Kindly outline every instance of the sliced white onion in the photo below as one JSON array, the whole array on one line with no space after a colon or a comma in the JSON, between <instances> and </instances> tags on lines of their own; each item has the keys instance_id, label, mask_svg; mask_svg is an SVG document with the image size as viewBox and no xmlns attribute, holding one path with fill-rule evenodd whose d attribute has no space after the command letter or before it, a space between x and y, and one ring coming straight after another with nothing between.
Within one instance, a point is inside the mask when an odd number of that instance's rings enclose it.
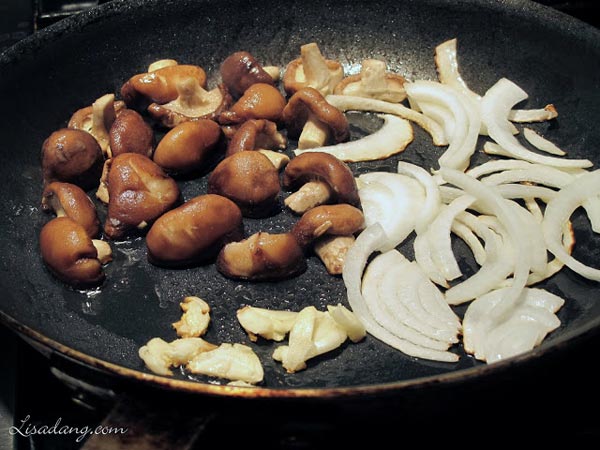
<instances>
[{"instance_id":1,"label":"sliced white onion","mask_svg":"<svg viewBox=\"0 0 600 450\"><path fill-rule=\"evenodd\" d=\"M417 263L431 281L443 287L448 288L449 286L446 279L435 263L432 256L432 252L427 233L424 233L417 235L413 243L414 256Z\"/></svg>"},{"instance_id":2,"label":"sliced white onion","mask_svg":"<svg viewBox=\"0 0 600 450\"><path fill-rule=\"evenodd\" d=\"M490 185L494 185L523 182L534 183L552 187L560 188L572 182L574 178L571 174L553 167L537 164L532 164L530 168L524 169L505 170L505 171L493 174L481 179L484 184Z\"/></svg>"},{"instance_id":3,"label":"sliced white onion","mask_svg":"<svg viewBox=\"0 0 600 450\"><path fill-rule=\"evenodd\" d=\"M392 114L408 120L417 124L431 135L434 145L439 146L443 146L449 144L443 129L438 123L415 110L406 107L400 104L395 104L380 100L353 96L339 95L329 95L325 97L329 103L344 112L349 111L367 111L388 114Z\"/></svg>"},{"instance_id":4,"label":"sliced white onion","mask_svg":"<svg viewBox=\"0 0 600 450\"><path fill-rule=\"evenodd\" d=\"M574 182L566 186L548 203L546 207L544 220L542 226L544 236L548 250L572 270L584 277L596 281L600 281L600 270L585 265L567 253L561 242L561 238L563 226L569 219L573 212L589 198L600 195L600 170L596 170L576 178Z\"/></svg>"},{"instance_id":5,"label":"sliced white onion","mask_svg":"<svg viewBox=\"0 0 600 450\"><path fill-rule=\"evenodd\" d=\"M481 102L481 120L486 124L490 137L505 150L510 153L513 157L536 163L544 164L557 167L573 167L584 168L592 166L592 161L586 160L565 159L540 155L530 151L521 145L511 132L508 116L509 112L514 105L526 99L528 95L518 86L506 78L502 78L487 91Z\"/></svg>"},{"instance_id":6,"label":"sliced white onion","mask_svg":"<svg viewBox=\"0 0 600 450\"><path fill-rule=\"evenodd\" d=\"M553 143L540 135L532 129L528 128L523 128L523 135L528 142L537 149L544 152L555 155L560 156L566 155L566 152L561 149Z\"/></svg>"},{"instance_id":7,"label":"sliced white onion","mask_svg":"<svg viewBox=\"0 0 600 450\"><path fill-rule=\"evenodd\" d=\"M476 166L465 172L467 174L475 178L479 178L482 176L497 172L516 169L528 169L532 167L532 163L526 161L515 159L501 159L499 160L492 160Z\"/></svg>"},{"instance_id":8,"label":"sliced white onion","mask_svg":"<svg viewBox=\"0 0 600 450\"><path fill-rule=\"evenodd\" d=\"M532 122L541 122L551 120L557 117L558 113L556 109L553 104L547 104L544 108L540 109L514 109L509 111L508 118L511 122L523 123Z\"/></svg>"},{"instance_id":9,"label":"sliced white onion","mask_svg":"<svg viewBox=\"0 0 600 450\"><path fill-rule=\"evenodd\" d=\"M408 355L422 358L448 362L456 362L459 356L451 352L431 350L411 343L394 335L378 324L369 311L361 292L361 286L362 274L370 255L382 245L389 241L380 224L375 224L362 231L346 255L344 268L342 276L347 290L349 304L353 311L365 326L367 332L388 345Z\"/></svg>"},{"instance_id":10,"label":"sliced white onion","mask_svg":"<svg viewBox=\"0 0 600 450\"><path fill-rule=\"evenodd\" d=\"M397 170L399 174L410 176L415 179L421 184L425 191L425 199L421 211L416 219L415 228L417 233L425 231L427 227L433 220L439 211L441 204L441 197L438 185L434 179L425 169L410 163L402 161L398 163Z\"/></svg>"},{"instance_id":11,"label":"sliced white onion","mask_svg":"<svg viewBox=\"0 0 600 450\"><path fill-rule=\"evenodd\" d=\"M374 133L357 140L333 145L308 149L298 149L294 150L295 156L307 152L323 152L331 154L344 161L349 162L369 161L387 158L392 155L403 151L406 147L413 139L413 132L412 127L408 121L393 115L387 114L379 115L384 121L383 126Z\"/></svg>"},{"instance_id":12,"label":"sliced white onion","mask_svg":"<svg viewBox=\"0 0 600 450\"><path fill-rule=\"evenodd\" d=\"M435 49L435 62L438 73L438 77L441 83L449 85L475 101L479 101L482 97L470 89L460 74L457 55L457 39L455 38L446 41L438 45Z\"/></svg>"},{"instance_id":13,"label":"sliced white onion","mask_svg":"<svg viewBox=\"0 0 600 450\"><path fill-rule=\"evenodd\" d=\"M472 252L476 262L480 266L484 264L487 258L486 252L483 246L480 241L470 228L464 224L455 220L452 224L451 231L457 236L462 239Z\"/></svg>"}]
</instances>

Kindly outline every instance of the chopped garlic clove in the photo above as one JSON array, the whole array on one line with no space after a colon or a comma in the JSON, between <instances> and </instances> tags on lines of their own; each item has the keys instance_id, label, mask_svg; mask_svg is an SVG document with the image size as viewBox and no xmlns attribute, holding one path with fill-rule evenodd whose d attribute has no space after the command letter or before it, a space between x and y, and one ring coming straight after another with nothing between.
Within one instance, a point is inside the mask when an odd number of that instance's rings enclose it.
<instances>
[{"instance_id":1,"label":"chopped garlic clove","mask_svg":"<svg viewBox=\"0 0 600 450\"><path fill-rule=\"evenodd\" d=\"M160 338L152 338L146 345L141 347L138 353L140 357L151 371L159 375L172 375L171 367L183 365L200 353L212 350L217 347L199 338L192 338L178 339L169 343Z\"/></svg>"},{"instance_id":2,"label":"chopped garlic clove","mask_svg":"<svg viewBox=\"0 0 600 450\"><path fill-rule=\"evenodd\" d=\"M268 310L268 309L247 306L236 311L238 320L248 335L251 341L255 342L258 336L268 339L279 341L283 340L292 327L298 315L298 312Z\"/></svg>"},{"instance_id":3,"label":"chopped garlic clove","mask_svg":"<svg viewBox=\"0 0 600 450\"><path fill-rule=\"evenodd\" d=\"M240 344L228 344L226 343L213 350L198 355L188 362L187 369L194 374L200 374L255 384L262 381L264 374L262 366L258 357L250 347Z\"/></svg>"},{"instance_id":4,"label":"chopped garlic clove","mask_svg":"<svg viewBox=\"0 0 600 450\"><path fill-rule=\"evenodd\" d=\"M335 321L346 333L352 342L356 343L363 339L366 335L365 327L355 314L341 304L335 306L331 305L327 305L328 312Z\"/></svg>"},{"instance_id":5,"label":"chopped garlic clove","mask_svg":"<svg viewBox=\"0 0 600 450\"><path fill-rule=\"evenodd\" d=\"M176 330L178 336L186 338L203 336L206 332L210 321L210 306L203 300L195 296L189 296L184 298L183 302L180 305L184 313L178 322L173 323L173 326Z\"/></svg>"}]
</instances>

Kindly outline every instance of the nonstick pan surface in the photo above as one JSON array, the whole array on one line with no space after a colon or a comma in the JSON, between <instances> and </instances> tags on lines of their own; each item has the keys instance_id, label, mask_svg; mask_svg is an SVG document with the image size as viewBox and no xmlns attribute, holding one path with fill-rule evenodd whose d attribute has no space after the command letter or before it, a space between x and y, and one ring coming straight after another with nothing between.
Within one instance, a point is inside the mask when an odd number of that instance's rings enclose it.
<instances>
[{"instance_id":1,"label":"nonstick pan surface","mask_svg":"<svg viewBox=\"0 0 600 450\"><path fill-rule=\"evenodd\" d=\"M541 286L567 299L559 315L563 325L537 350L490 367L477 362L458 348L460 363L448 364L410 358L371 337L309 362L307 370L289 375L270 357L276 345L262 341L252 345L265 367L265 384L255 389L218 386L206 378L191 379L182 374L167 378L150 375L138 357L137 349L152 337L177 338L170 325L181 317L179 302L186 295L199 295L212 306L212 324L205 339L215 343L249 341L235 318L235 310L246 304L269 308L298 310L312 304L323 310L326 305L346 301L342 280L328 275L313 256L304 275L275 283L252 283L227 280L212 265L182 270L161 269L147 263L143 236L113 244L114 261L107 266L107 282L98 290L76 291L55 280L44 267L38 249L38 231L51 218L40 210L41 187L40 152L42 141L54 130L64 126L72 113L108 92L118 92L122 83L157 59L170 58L204 67L209 75L209 85L217 80L219 63L233 51L248 50L264 64L283 66L299 55L300 44L316 41L325 56L341 61L348 73L355 72L364 58L384 58L392 69L410 79L437 79L432 55L436 45L449 38L458 38L460 71L471 88L481 94L501 77L512 79L531 95L524 107L538 108L552 102L560 112L557 120L532 126L569 151L569 158L585 157L600 163L600 91L600 34L589 26L528 1L488 1L396 0L372 2L325 1L133 1L110 3L52 26L17 45L0 56L0 123L3 130L0 169L3 197L0 225L0 310L4 323L81 363L145 382L185 391L238 396L320 396L387 391L481 376L541 357L554 348L567 347L572 341L596 331L600 325L599 287L566 269ZM384 161L351 164L354 174L375 170L393 171L399 159L433 168L442 150L433 146L428 135L415 125L415 140L404 153ZM590 265L598 262L600 238L593 236L584 216L575 214L577 243L574 255ZM262 230L280 232L288 229L296 218L283 211L270 219L245 220L246 235ZM349 114L354 139L376 130L380 119L368 114ZM206 192L206 176L179 181L185 200ZM466 273L474 269L466 250L457 245ZM401 248L409 258L413 256L409 243ZM485 160L478 153L473 162ZM98 207L102 220L106 209Z\"/></svg>"}]
</instances>

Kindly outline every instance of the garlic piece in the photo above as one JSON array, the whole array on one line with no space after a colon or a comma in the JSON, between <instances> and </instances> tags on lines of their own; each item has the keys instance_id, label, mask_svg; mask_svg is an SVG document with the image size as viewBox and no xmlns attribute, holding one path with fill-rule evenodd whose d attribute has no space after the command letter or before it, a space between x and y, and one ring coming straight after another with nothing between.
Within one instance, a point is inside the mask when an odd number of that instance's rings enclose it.
<instances>
[{"instance_id":1,"label":"garlic piece","mask_svg":"<svg viewBox=\"0 0 600 450\"><path fill-rule=\"evenodd\" d=\"M292 327L298 315L298 312L269 310L267 309L249 306L245 306L237 311L237 316L238 320L248 335L251 341L257 341L257 336L272 340L279 341L283 340Z\"/></svg>"},{"instance_id":2,"label":"garlic piece","mask_svg":"<svg viewBox=\"0 0 600 450\"><path fill-rule=\"evenodd\" d=\"M195 337L200 337L206 333L210 320L210 307L205 301L198 297L194 296L189 296L184 298L183 302L179 304L184 313L178 322L173 323L173 326L177 332L177 335L184 338Z\"/></svg>"},{"instance_id":3,"label":"garlic piece","mask_svg":"<svg viewBox=\"0 0 600 450\"><path fill-rule=\"evenodd\" d=\"M242 381L247 383L254 384L261 382L264 376L264 372L262 366L258 357L250 347L240 344L231 344L225 343L213 350L199 354L187 363L187 369L192 373L228 379L234 381Z\"/></svg>"}]
</instances>

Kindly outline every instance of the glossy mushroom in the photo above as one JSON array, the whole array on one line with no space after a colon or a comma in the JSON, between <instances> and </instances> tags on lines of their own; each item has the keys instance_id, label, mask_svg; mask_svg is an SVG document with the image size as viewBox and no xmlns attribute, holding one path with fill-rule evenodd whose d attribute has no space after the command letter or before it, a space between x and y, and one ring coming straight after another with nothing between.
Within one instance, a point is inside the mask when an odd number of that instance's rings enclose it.
<instances>
[{"instance_id":1,"label":"glossy mushroom","mask_svg":"<svg viewBox=\"0 0 600 450\"><path fill-rule=\"evenodd\" d=\"M302 154L294 158L286 167L283 174L282 183L284 188L296 191L285 199L285 205L295 212L301 214L314 207L326 203L345 203L360 208L360 200L358 194L358 187L349 166L334 156L321 152L312 152Z\"/></svg>"},{"instance_id":2,"label":"glossy mushroom","mask_svg":"<svg viewBox=\"0 0 600 450\"><path fill-rule=\"evenodd\" d=\"M123 237L132 230L145 228L164 213L173 208L179 199L180 193L177 184L160 167L147 157L136 153L125 153L112 158L107 178L108 202L108 211L104 229L107 236L112 239L118 239Z\"/></svg>"},{"instance_id":3,"label":"glossy mushroom","mask_svg":"<svg viewBox=\"0 0 600 450\"><path fill-rule=\"evenodd\" d=\"M149 231L146 240L149 261L154 264L166 266L183 266L207 262L213 260L224 245L230 242L240 240L243 236L242 215L238 206L227 198L217 195L208 194L195 197L182 205L166 213L155 222Z\"/></svg>"},{"instance_id":4,"label":"glossy mushroom","mask_svg":"<svg viewBox=\"0 0 600 450\"><path fill-rule=\"evenodd\" d=\"M250 86L257 83L264 83L274 85L275 80L249 52L244 51L240 51L232 54L225 59L221 65L220 71L223 82L233 97L237 98L241 97Z\"/></svg>"},{"instance_id":5,"label":"glossy mushroom","mask_svg":"<svg viewBox=\"0 0 600 450\"><path fill-rule=\"evenodd\" d=\"M306 263L303 252L293 235L289 233L281 234L271 234L264 232L259 232L242 241L230 243L223 247L217 259L217 269L228 278L259 281L283 279L298 275L306 269Z\"/></svg>"},{"instance_id":6,"label":"glossy mushroom","mask_svg":"<svg viewBox=\"0 0 600 450\"><path fill-rule=\"evenodd\" d=\"M228 145L226 156L242 151L257 151L265 155L278 170L284 167L290 160L288 156L274 150L283 150L286 148L287 140L277 129L277 125L273 122L265 120L248 120L242 124L231 138Z\"/></svg>"},{"instance_id":7,"label":"glossy mushroom","mask_svg":"<svg viewBox=\"0 0 600 450\"><path fill-rule=\"evenodd\" d=\"M42 163L43 179L45 184L55 181L61 181L75 184L86 190L97 184L101 174L103 161L102 151L94 137L86 131L65 128L53 132L44 142L42 146Z\"/></svg>"},{"instance_id":8,"label":"glossy mushroom","mask_svg":"<svg viewBox=\"0 0 600 450\"><path fill-rule=\"evenodd\" d=\"M185 122L201 119L213 119L218 117L220 113L228 108L232 101L230 94L225 87L221 84L209 91L205 90L195 78L180 78L175 84L178 94L175 99L165 104L153 103L148 107L149 114L166 127L171 128Z\"/></svg>"},{"instance_id":9,"label":"glossy mushroom","mask_svg":"<svg viewBox=\"0 0 600 450\"><path fill-rule=\"evenodd\" d=\"M335 87L343 79L343 68L340 63L334 60L325 59L322 54L317 44L313 42L301 46L301 57L292 61L287 65L283 79L284 89L288 95L292 95L299 90L306 87L311 87L316 89L324 96L332 93Z\"/></svg>"},{"instance_id":10,"label":"glossy mushroom","mask_svg":"<svg viewBox=\"0 0 600 450\"><path fill-rule=\"evenodd\" d=\"M79 288L91 287L101 284L105 277L102 266L111 259L110 247L105 241L91 240L84 227L68 217L58 217L47 223L40 232L40 246L42 258L52 274L64 282L74 287Z\"/></svg>"},{"instance_id":11,"label":"glossy mushroom","mask_svg":"<svg viewBox=\"0 0 600 450\"><path fill-rule=\"evenodd\" d=\"M155 142L154 133L149 124L145 122L141 115L135 111L130 109L126 109L119 112L112 125L109 132L109 139L112 158L123 153L138 153L147 156L151 158Z\"/></svg>"},{"instance_id":12,"label":"glossy mushroom","mask_svg":"<svg viewBox=\"0 0 600 450\"><path fill-rule=\"evenodd\" d=\"M100 231L100 224L94 204L83 190L74 184L61 182L52 182L45 187L42 197L42 209L46 211L53 211L57 217L67 216L79 224L85 229L87 234L92 238L98 235Z\"/></svg>"},{"instance_id":13,"label":"glossy mushroom","mask_svg":"<svg viewBox=\"0 0 600 450\"><path fill-rule=\"evenodd\" d=\"M403 101L406 97L406 92L404 88L405 79L400 75L386 70L386 62L374 59L367 59L363 61L360 73L344 78L335 88L333 93L337 95L346 95L371 98L396 103Z\"/></svg>"},{"instance_id":14,"label":"glossy mushroom","mask_svg":"<svg viewBox=\"0 0 600 450\"><path fill-rule=\"evenodd\" d=\"M315 253L323 262L328 272L333 275L338 275L342 273L345 255L354 242L354 234L364 228L364 216L360 210L347 204L338 204L336 205L324 205L318 206L306 212L294 226L291 232L295 237L301 247L307 248L314 244Z\"/></svg>"},{"instance_id":15,"label":"glossy mushroom","mask_svg":"<svg viewBox=\"0 0 600 450\"><path fill-rule=\"evenodd\" d=\"M256 119L264 119L275 122L279 122L286 103L285 99L278 89L269 84L261 83L257 83L252 85L246 90L241 98L227 111L222 112L218 119L222 125L235 124L239 124L247 120Z\"/></svg>"},{"instance_id":16,"label":"glossy mushroom","mask_svg":"<svg viewBox=\"0 0 600 450\"><path fill-rule=\"evenodd\" d=\"M208 180L208 193L218 194L230 199L238 205L245 217L263 217L269 215L274 209L280 189L279 176L277 170L267 157L257 152L237 152L226 158L218 164L211 174Z\"/></svg>"},{"instance_id":17,"label":"glossy mushroom","mask_svg":"<svg viewBox=\"0 0 600 450\"><path fill-rule=\"evenodd\" d=\"M221 135L221 131L219 125L212 120L200 119L200 120L181 123L169 131L162 139L159 143L154 154L153 161L168 172L179 173L186 173L201 169L213 153L217 150Z\"/></svg>"},{"instance_id":18,"label":"glossy mushroom","mask_svg":"<svg viewBox=\"0 0 600 450\"><path fill-rule=\"evenodd\" d=\"M282 114L282 120L288 131L288 136L292 138L298 138L298 149L306 149L320 147L330 143L337 143L345 141L350 137L349 124L343 112L327 102L323 96L315 89L307 87L298 91L291 97Z\"/></svg>"}]
</instances>

